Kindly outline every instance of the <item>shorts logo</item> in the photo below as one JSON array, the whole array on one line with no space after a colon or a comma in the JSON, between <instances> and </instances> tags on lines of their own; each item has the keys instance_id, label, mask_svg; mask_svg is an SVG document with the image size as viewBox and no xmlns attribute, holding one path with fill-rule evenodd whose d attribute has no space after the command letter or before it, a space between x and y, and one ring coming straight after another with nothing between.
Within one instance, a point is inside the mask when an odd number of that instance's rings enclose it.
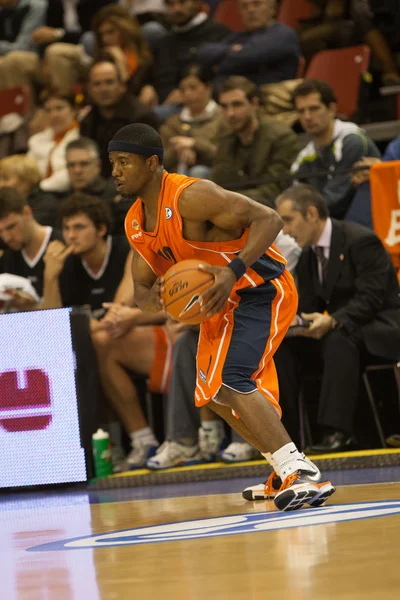
<instances>
[{"instance_id":1,"label":"shorts logo","mask_svg":"<svg viewBox=\"0 0 400 600\"><path fill-rule=\"evenodd\" d=\"M134 219L133 221L132 219L132 228L136 230L139 230L140 227L138 221Z\"/></svg>"},{"instance_id":2,"label":"shorts logo","mask_svg":"<svg viewBox=\"0 0 400 600\"><path fill-rule=\"evenodd\" d=\"M199 375L202 382L206 383L206 374L201 368L199 371Z\"/></svg>"},{"instance_id":3,"label":"shorts logo","mask_svg":"<svg viewBox=\"0 0 400 600\"><path fill-rule=\"evenodd\" d=\"M395 515L400 513L400 500L380 501L333 505L285 513L279 511L248 513L189 521L176 522L97 534L97 535L53 542L29 548L28 551L45 551L83 549L91 550L95 548L118 546L126 546L191 540L254 533L267 533L272 531L318 525L329 525L342 522Z\"/></svg>"},{"instance_id":4,"label":"shorts logo","mask_svg":"<svg viewBox=\"0 0 400 600\"><path fill-rule=\"evenodd\" d=\"M173 215L173 210L168 207L166 207L166 219L169 220Z\"/></svg>"}]
</instances>

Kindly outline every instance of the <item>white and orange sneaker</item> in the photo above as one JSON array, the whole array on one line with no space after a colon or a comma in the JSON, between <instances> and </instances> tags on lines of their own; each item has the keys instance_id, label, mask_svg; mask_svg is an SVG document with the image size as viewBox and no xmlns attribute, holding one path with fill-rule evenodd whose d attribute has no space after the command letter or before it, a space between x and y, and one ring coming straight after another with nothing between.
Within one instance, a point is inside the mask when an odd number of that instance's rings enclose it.
<instances>
[{"instance_id":1,"label":"white and orange sneaker","mask_svg":"<svg viewBox=\"0 0 400 600\"><path fill-rule=\"evenodd\" d=\"M263 483L245 488L242 493L243 498L250 501L273 500L280 489L282 485L282 481L280 477L273 471L267 481Z\"/></svg>"},{"instance_id":2,"label":"white and orange sneaker","mask_svg":"<svg viewBox=\"0 0 400 600\"><path fill-rule=\"evenodd\" d=\"M307 504L313 507L321 506L336 490L330 481L316 481L316 474L314 471L298 470L287 476L274 498L275 506L282 511L289 511L296 510Z\"/></svg>"},{"instance_id":3,"label":"white and orange sneaker","mask_svg":"<svg viewBox=\"0 0 400 600\"><path fill-rule=\"evenodd\" d=\"M300 507L306 503L313 507L321 506L336 490L330 481L320 482L321 476L317 480L315 472L297 471L289 476L293 479L289 482L287 477L283 485L281 479L274 471L266 482L245 488L242 493L243 498L249 501L275 500L279 494L279 505L275 503L280 510L293 510ZM295 488L299 492L296 507L296 502L291 503L288 499L293 495L293 483L298 486L307 484L309 486L308 493L304 494L300 494L301 491L306 491L304 486L302 490ZM297 473L307 474L307 482L302 483L302 477L297 478ZM284 508L279 507L288 501L290 507ZM300 496L305 500L300 504L298 501ZM289 490L289 492L281 495L281 492Z\"/></svg>"}]
</instances>

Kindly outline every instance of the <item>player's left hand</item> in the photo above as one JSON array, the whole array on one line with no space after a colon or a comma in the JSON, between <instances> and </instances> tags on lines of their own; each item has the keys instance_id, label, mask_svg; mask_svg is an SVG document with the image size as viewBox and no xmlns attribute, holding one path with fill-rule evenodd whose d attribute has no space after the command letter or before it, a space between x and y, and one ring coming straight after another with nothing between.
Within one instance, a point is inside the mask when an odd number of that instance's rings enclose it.
<instances>
[{"instance_id":1,"label":"player's left hand","mask_svg":"<svg viewBox=\"0 0 400 600\"><path fill-rule=\"evenodd\" d=\"M310 321L311 325L307 328L299 328L299 331L297 333L298 336L306 337L318 340L325 336L328 332L332 330L334 322L333 317L316 312L314 313L301 313L301 317L305 320Z\"/></svg>"},{"instance_id":2,"label":"player's left hand","mask_svg":"<svg viewBox=\"0 0 400 600\"><path fill-rule=\"evenodd\" d=\"M213 274L216 282L207 290L201 295L202 306L201 311L206 313L207 317L211 317L220 312L224 307L231 292L233 286L236 282L236 277L234 272L229 267L209 266L201 265L198 269Z\"/></svg>"}]
</instances>

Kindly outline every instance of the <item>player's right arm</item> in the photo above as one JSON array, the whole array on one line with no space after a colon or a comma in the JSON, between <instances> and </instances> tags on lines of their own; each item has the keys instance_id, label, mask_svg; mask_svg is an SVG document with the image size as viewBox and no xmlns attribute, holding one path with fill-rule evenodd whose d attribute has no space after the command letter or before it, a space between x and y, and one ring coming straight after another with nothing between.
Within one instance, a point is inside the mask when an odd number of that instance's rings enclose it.
<instances>
[{"instance_id":1,"label":"player's right arm","mask_svg":"<svg viewBox=\"0 0 400 600\"><path fill-rule=\"evenodd\" d=\"M132 274L134 285L134 297L137 304L142 311L149 312L158 312L162 310L161 293L163 290L163 278L157 278L156 275L139 253L134 250L133 252L132 267Z\"/></svg>"}]
</instances>

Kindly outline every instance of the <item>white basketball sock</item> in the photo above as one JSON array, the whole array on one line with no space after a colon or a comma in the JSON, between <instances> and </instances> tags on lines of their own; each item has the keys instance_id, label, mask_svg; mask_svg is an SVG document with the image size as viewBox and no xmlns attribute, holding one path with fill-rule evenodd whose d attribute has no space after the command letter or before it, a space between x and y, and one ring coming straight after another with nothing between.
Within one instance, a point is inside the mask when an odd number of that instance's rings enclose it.
<instances>
[{"instance_id":1,"label":"white basketball sock","mask_svg":"<svg viewBox=\"0 0 400 600\"><path fill-rule=\"evenodd\" d=\"M292 441L282 447L272 454L272 457L276 464L276 468L274 467L276 471L283 481L291 474L299 470L303 470L310 471L315 474L319 473L318 469L310 460L306 458L304 454L299 452L296 446Z\"/></svg>"},{"instance_id":2,"label":"white basketball sock","mask_svg":"<svg viewBox=\"0 0 400 600\"><path fill-rule=\"evenodd\" d=\"M152 430L149 426L146 427L131 433L130 436L133 446L137 442L144 445L151 445L158 446L158 443Z\"/></svg>"}]
</instances>

